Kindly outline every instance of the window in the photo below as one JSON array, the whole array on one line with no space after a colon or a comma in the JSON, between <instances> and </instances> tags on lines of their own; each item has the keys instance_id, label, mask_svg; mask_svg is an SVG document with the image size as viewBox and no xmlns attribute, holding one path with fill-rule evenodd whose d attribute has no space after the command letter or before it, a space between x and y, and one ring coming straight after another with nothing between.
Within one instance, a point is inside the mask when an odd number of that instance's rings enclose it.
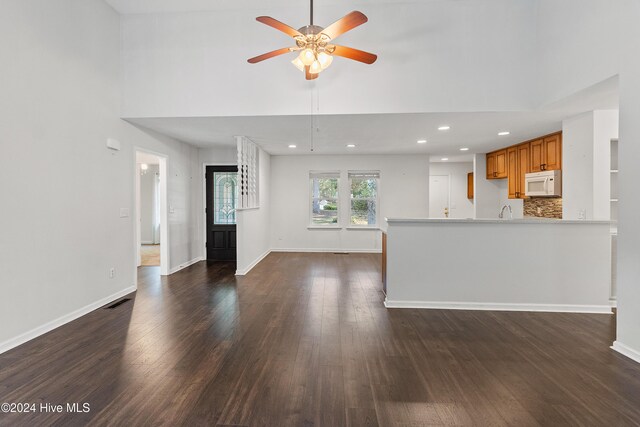
<instances>
[{"instance_id":1,"label":"window","mask_svg":"<svg viewBox=\"0 0 640 427\"><path fill-rule=\"evenodd\" d=\"M311 173L310 175L311 199L311 225L316 226L325 227L338 226L338 200L339 172L321 173Z\"/></svg>"},{"instance_id":2,"label":"window","mask_svg":"<svg viewBox=\"0 0 640 427\"><path fill-rule=\"evenodd\" d=\"M349 172L350 199L350 226L377 227L378 192L379 172Z\"/></svg>"},{"instance_id":3,"label":"window","mask_svg":"<svg viewBox=\"0 0 640 427\"><path fill-rule=\"evenodd\" d=\"M217 172L213 172L214 190L214 224L236 224L237 192L237 172Z\"/></svg>"}]
</instances>

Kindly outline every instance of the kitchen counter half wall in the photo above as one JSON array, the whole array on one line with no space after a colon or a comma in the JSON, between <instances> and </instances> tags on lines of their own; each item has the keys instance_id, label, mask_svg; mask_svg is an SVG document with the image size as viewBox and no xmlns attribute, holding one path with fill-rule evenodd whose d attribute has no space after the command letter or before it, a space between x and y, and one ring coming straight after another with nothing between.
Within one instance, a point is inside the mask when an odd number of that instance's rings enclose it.
<instances>
[{"instance_id":1,"label":"kitchen counter half wall","mask_svg":"<svg viewBox=\"0 0 640 427\"><path fill-rule=\"evenodd\" d=\"M610 313L610 282L611 273L609 221L575 221L544 219L501 220L483 219L471 220L452 219L388 218L387 223L387 296L385 305L390 308L430 308Z\"/></svg>"}]
</instances>

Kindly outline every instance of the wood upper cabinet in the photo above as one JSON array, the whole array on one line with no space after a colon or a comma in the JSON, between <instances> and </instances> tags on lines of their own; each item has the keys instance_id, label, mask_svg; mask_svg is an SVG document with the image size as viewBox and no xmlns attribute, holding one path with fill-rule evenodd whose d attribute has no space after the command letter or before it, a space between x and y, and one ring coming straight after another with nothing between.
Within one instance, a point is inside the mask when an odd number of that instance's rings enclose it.
<instances>
[{"instance_id":1,"label":"wood upper cabinet","mask_svg":"<svg viewBox=\"0 0 640 427\"><path fill-rule=\"evenodd\" d=\"M471 172L467 174L467 198L470 199L474 199L474 174L475 173Z\"/></svg>"},{"instance_id":2,"label":"wood upper cabinet","mask_svg":"<svg viewBox=\"0 0 640 427\"><path fill-rule=\"evenodd\" d=\"M539 172L543 170L544 156L543 152L544 150L544 143L543 139L539 139L531 142L530 145L530 172Z\"/></svg>"},{"instance_id":3,"label":"wood upper cabinet","mask_svg":"<svg viewBox=\"0 0 640 427\"><path fill-rule=\"evenodd\" d=\"M507 149L496 152L496 171L495 177L499 179L507 177Z\"/></svg>"},{"instance_id":4,"label":"wood upper cabinet","mask_svg":"<svg viewBox=\"0 0 640 427\"><path fill-rule=\"evenodd\" d=\"M518 151L516 147L511 147L506 150L507 152L507 160L508 190L508 198L511 199L517 198L519 180L518 169L519 164L518 159Z\"/></svg>"},{"instance_id":5,"label":"wood upper cabinet","mask_svg":"<svg viewBox=\"0 0 640 427\"><path fill-rule=\"evenodd\" d=\"M544 138L543 142L544 152L544 157L543 170L562 170L562 134L556 134Z\"/></svg>"},{"instance_id":6,"label":"wood upper cabinet","mask_svg":"<svg viewBox=\"0 0 640 427\"><path fill-rule=\"evenodd\" d=\"M501 179L507 177L507 150L505 149L490 153L488 153L486 157L486 175L487 179Z\"/></svg>"},{"instance_id":7,"label":"wood upper cabinet","mask_svg":"<svg viewBox=\"0 0 640 427\"><path fill-rule=\"evenodd\" d=\"M560 170L562 167L562 134L558 133L531 142L530 155L530 172L538 172L552 170Z\"/></svg>"},{"instance_id":8,"label":"wood upper cabinet","mask_svg":"<svg viewBox=\"0 0 640 427\"><path fill-rule=\"evenodd\" d=\"M486 157L486 179L494 179L496 174L496 153L488 153Z\"/></svg>"},{"instance_id":9,"label":"wood upper cabinet","mask_svg":"<svg viewBox=\"0 0 640 427\"><path fill-rule=\"evenodd\" d=\"M525 176L528 173L530 173L530 143L526 143L516 146L517 152L518 169L517 173L516 196L518 198L525 198L526 185Z\"/></svg>"}]
</instances>

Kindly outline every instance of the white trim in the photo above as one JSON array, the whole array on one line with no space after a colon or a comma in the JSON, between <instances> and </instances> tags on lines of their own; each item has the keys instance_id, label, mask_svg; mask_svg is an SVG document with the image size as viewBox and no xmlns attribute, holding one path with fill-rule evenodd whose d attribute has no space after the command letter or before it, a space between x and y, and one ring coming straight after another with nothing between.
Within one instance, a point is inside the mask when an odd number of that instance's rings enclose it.
<instances>
[{"instance_id":1,"label":"white trim","mask_svg":"<svg viewBox=\"0 0 640 427\"><path fill-rule=\"evenodd\" d=\"M340 226L307 226L307 229L310 230L341 230L344 228Z\"/></svg>"},{"instance_id":2,"label":"white trim","mask_svg":"<svg viewBox=\"0 0 640 427\"><path fill-rule=\"evenodd\" d=\"M136 291L136 286L131 286L107 297L103 298L88 305L44 324L15 337L0 343L0 354L27 342L83 316L111 302Z\"/></svg>"},{"instance_id":3,"label":"white trim","mask_svg":"<svg viewBox=\"0 0 640 427\"><path fill-rule=\"evenodd\" d=\"M627 357L636 362L640 363L640 352L633 349L616 340L610 348Z\"/></svg>"},{"instance_id":4,"label":"white trim","mask_svg":"<svg viewBox=\"0 0 640 427\"><path fill-rule=\"evenodd\" d=\"M377 226L352 226L344 227L348 230L361 230L376 231L380 231L380 227L376 225Z\"/></svg>"},{"instance_id":5,"label":"white trim","mask_svg":"<svg viewBox=\"0 0 640 427\"><path fill-rule=\"evenodd\" d=\"M147 149L139 146L133 146L134 181L133 219L134 245L134 286L137 288L138 279L137 274L137 269L141 264L140 249L141 245L140 230L140 208L139 204L140 196L140 188L139 173L137 167L137 152L150 154L159 158L159 174L160 180L159 184L160 204L160 275L168 275L170 263L168 208L169 210L168 191L168 168L169 156L166 154Z\"/></svg>"},{"instance_id":6,"label":"white trim","mask_svg":"<svg viewBox=\"0 0 640 427\"><path fill-rule=\"evenodd\" d=\"M155 243L152 241L141 241L141 245L147 245L160 246L159 244Z\"/></svg>"},{"instance_id":7,"label":"white trim","mask_svg":"<svg viewBox=\"0 0 640 427\"><path fill-rule=\"evenodd\" d=\"M611 307L613 308L617 308L617 299L615 298L610 298L609 302Z\"/></svg>"},{"instance_id":8,"label":"white trim","mask_svg":"<svg viewBox=\"0 0 640 427\"><path fill-rule=\"evenodd\" d=\"M460 302L439 302L417 301L395 301L386 299L384 303L386 308L405 308L428 309L478 310L501 311L519 311L542 312L590 313L612 314L610 305L573 305L551 304L534 304L490 303Z\"/></svg>"},{"instance_id":9,"label":"white trim","mask_svg":"<svg viewBox=\"0 0 640 427\"><path fill-rule=\"evenodd\" d=\"M252 262L247 268L241 269L236 270L236 271L235 275L240 276L246 275L251 270L267 256L271 253L271 250L267 250L261 255Z\"/></svg>"},{"instance_id":10,"label":"white trim","mask_svg":"<svg viewBox=\"0 0 640 427\"><path fill-rule=\"evenodd\" d=\"M274 252L287 252L294 253L298 252L311 253L315 252L320 253L380 253L383 251L380 249L352 249L334 248L336 249L328 248L272 248L271 251Z\"/></svg>"},{"instance_id":11,"label":"white trim","mask_svg":"<svg viewBox=\"0 0 640 427\"><path fill-rule=\"evenodd\" d=\"M197 257L187 262L175 267L170 270L168 275L171 275L194 264L201 261L203 261L206 259L203 257Z\"/></svg>"}]
</instances>

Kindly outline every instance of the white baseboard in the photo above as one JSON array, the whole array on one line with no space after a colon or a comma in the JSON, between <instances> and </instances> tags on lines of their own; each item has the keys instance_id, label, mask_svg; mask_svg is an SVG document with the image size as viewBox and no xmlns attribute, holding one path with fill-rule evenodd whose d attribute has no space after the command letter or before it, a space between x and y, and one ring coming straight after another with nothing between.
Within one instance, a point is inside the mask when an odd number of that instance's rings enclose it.
<instances>
[{"instance_id":1,"label":"white baseboard","mask_svg":"<svg viewBox=\"0 0 640 427\"><path fill-rule=\"evenodd\" d=\"M131 293L136 291L136 286L131 286L107 297L103 298L77 310L35 328L20 335L0 343L0 354L27 342L89 313L111 302Z\"/></svg>"},{"instance_id":2,"label":"white baseboard","mask_svg":"<svg viewBox=\"0 0 640 427\"><path fill-rule=\"evenodd\" d=\"M245 275L267 256L271 253L271 250L267 250L261 255L257 258L247 267L243 269L238 269L235 274L239 276Z\"/></svg>"},{"instance_id":3,"label":"white baseboard","mask_svg":"<svg viewBox=\"0 0 640 427\"><path fill-rule=\"evenodd\" d=\"M152 241L141 241L141 245L155 245L157 244Z\"/></svg>"},{"instance_id":4,"label":"white baseboard","mask_svg":"<svg viewBox=\"0 0 640 427\"><path fill-rule=\"evenodd\" d=\"M519 304L497 303L450 302L405 301L404 301L385 300L384 305L388 308L406 308L429 309L479 310L500 311L519 311L542 312L590 313L610 314L612 313L610 305L570 305L548 304Z\"/></svg>"},{"instance_id":5,"label":"white baseboard","mask_svg":"<svg viewBox=\"0 0 640 427\"><path fill-rule=\"evenodd\" d=\"M345 249L339 248L335 249L325 248L278 248L270 250L273 252L287 252L312 253L314 252L319 253L380 253L383 251L380 249Z\"/></svg>"},{"instance_id":6,"label":"white baseboard","mask_svg":"<svg viewBox=\"0 0 640 427\"><path fill-rule=\"evenodd\" d=\"M640 363L640 351L635 350L629 347L618 341L615 341L611 347L612 349L629 358L636 362Z\"/></svg>"},{"instance_id":7,"label":"white baseboard","mask_svg":"<svg viewBox=\"0 0 640 427\"><path fill-rule=\"evenodd\" d=\"M189 261L171 269L168 274L169 275L173 274L196 263L202 261L206 260L205 259L204 257L197 257Z\"/></svg>"},{"instance_id":8,"label":"white baseboard","mask_svg":"<svg viewBox=\"0 0 640 427\"><path fill-rule=\"evenodd\" d=\"M613 308L617 308L617 299L613 298L612 298L608 301L610 302L610 306Z\"/></svg>"}]
</instances>

